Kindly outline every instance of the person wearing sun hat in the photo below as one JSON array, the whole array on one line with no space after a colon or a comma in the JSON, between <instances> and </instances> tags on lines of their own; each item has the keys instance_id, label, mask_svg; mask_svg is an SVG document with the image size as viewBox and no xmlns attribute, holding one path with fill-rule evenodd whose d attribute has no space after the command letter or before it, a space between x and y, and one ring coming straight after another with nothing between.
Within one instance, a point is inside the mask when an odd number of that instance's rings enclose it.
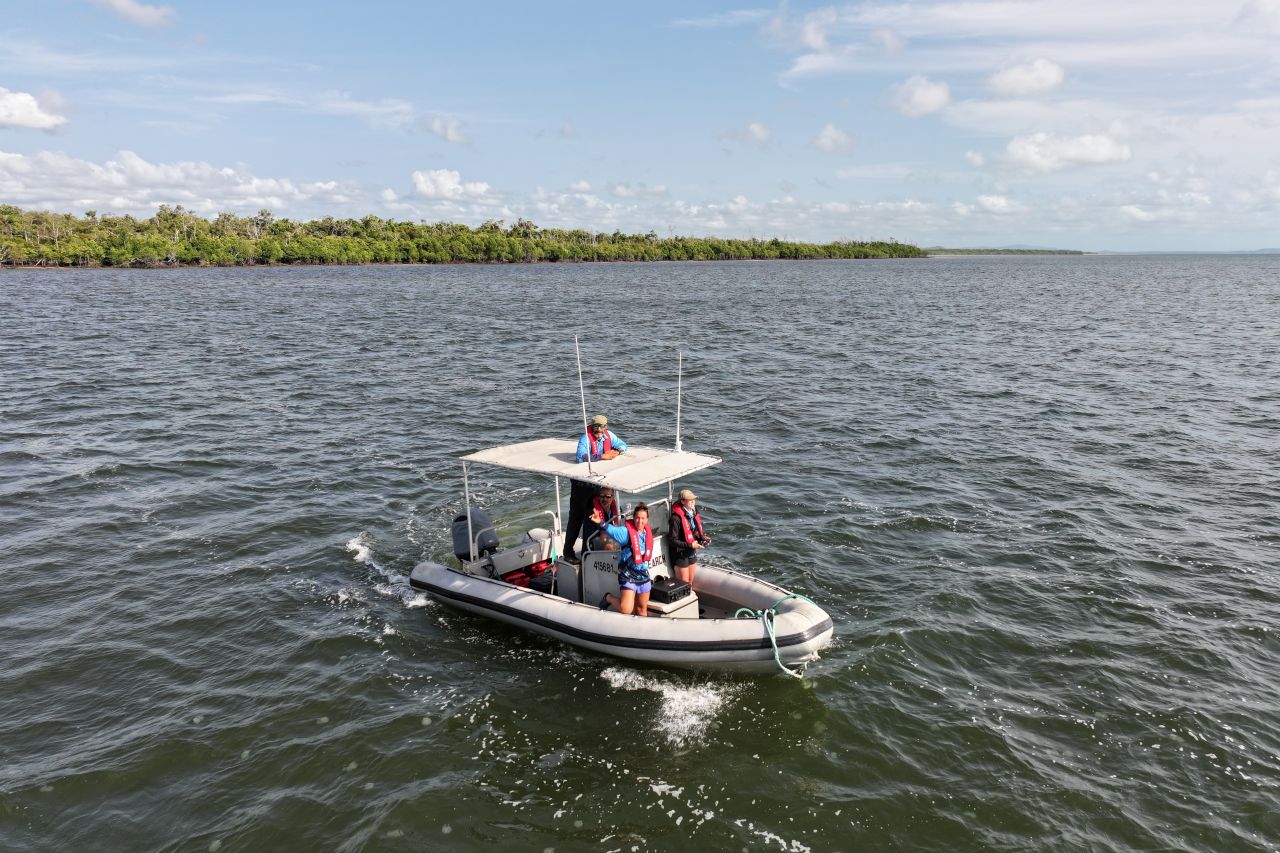
<instances>
[{"instance_id":1,"label":"person wearing sun hat","mask_svg":"<svg viewBox=\"0 0 1280 853\"><path fill-rule=\"evenodd\" d=\"M627 449L627 444L608 428L608 418L603 415L597 415L592 418L587 431L580 437L576 452L576 461L580 463L588 461L589 454L591 461L611 460Z\"/></svg>"},{"instance_id":2,"label":"person wearing sun hat","mask_svg":"<svg viewBox=\"0 0 1280 853\"><path fill-rule=\"evenodd\" d=\"M592 419L585 433L580 437L575 456L576 462L580 463L612 460L627 449L627 444L608 428L608 418L603 415L596 415ZM578 559L574 550L576 541L582 534L588 511L598 490L594 484L573 479L571 483L568 522L565 528L565 538L563 550L564 559L572 563L577 563ZM584 536L583 548L588 544Z\"/></svg>"},{"instance_id":3,"label":"person wearing sun hat","mask_svg":"<svg viewBox=\"0 0 1280 853\"><path fill-rule=\"evenodd\" d=\"M698 558L698 552L711 542L711 537L705 533L701 517L696 507L697 495L688 488L680 490L676 503L672 506L669 518L669 545L672 557L672 566L677 579L692 584Z\"/></svg>"}]
</instances>

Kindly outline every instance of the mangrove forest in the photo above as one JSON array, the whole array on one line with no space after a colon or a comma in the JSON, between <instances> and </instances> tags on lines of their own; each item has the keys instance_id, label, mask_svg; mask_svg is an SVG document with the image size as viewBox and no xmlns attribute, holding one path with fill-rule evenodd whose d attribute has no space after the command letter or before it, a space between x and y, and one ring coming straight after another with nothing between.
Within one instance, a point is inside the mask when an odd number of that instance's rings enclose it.
<instances>
[{"instance_id":1,"label":"mangrove forest","mask_svg":"<svg viewBox=\"0 0 1280 853\"><path fill-rule=\"evenodd\" d=\"M0 266L99 267L135 267L348 264L474 263L903 258L924 257L926 253L916 246L892 241L839 241L820 244L771 239L738 239L630 234L542 228L523 218L510 225L498 219L474 227L453 223L412 223L368 215L359 219L326 218L304 222L275 217L265 209L250 217L223 212L210 220L179 207L161 206L152 217L144 219L86 211L83 216L22 209L0 204Z\"/></svg>"}]
</instances>

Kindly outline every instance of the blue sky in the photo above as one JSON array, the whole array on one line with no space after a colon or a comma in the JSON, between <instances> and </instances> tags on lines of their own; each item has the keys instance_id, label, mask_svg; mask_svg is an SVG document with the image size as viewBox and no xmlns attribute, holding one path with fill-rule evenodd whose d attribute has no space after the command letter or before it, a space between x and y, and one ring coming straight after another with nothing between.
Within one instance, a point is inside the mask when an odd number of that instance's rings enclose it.
<instances>
[{"instance_id":1,"label":"blue sky","mask_svg":"<svg viewBox=\"0 0 1280 853\"><path fill-rule=\"evenodd\" d=\"M272 211L293 218L374 214L416 221L532 220L541 226L815 240L891 238L927 245L1042 245L1102 250L1245 249L1280 245L1280 0L981 0L834 5L478 3L146 2L139 0L45 0L10 4L0 22L0 202L41 209L148 214L161 204L181 204L199 213Z\"/></svg>"}]
</instances>

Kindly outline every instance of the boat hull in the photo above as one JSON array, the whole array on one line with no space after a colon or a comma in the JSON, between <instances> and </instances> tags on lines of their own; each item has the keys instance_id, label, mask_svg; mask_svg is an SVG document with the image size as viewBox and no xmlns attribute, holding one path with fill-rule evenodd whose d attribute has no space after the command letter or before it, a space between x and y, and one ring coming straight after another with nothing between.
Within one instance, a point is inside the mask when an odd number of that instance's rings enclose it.
<instances>
[{"instance_id":1,"label":"boat hull","mask_svg":"<svg viewBox=\"0 0 1280 853\"><path fill-rule=\"evenodd\" d=\"M479 577L433 562L423 562L412 571L410 584L446 605L548 636L583 649L641 663L695 670L747 674L780 673L773 646L760 619L709 618L683 619L626 615L485 577ZM775 624L778 660L790 669L810 664L833 637L833 622L820 607L804 599L789 599L778 606ZM698 589L714 589L719 595L755 610L766 609L788 594L785 589L761 580L722 569L704 567L699 570Z\"/></svg>"}]
</instances>

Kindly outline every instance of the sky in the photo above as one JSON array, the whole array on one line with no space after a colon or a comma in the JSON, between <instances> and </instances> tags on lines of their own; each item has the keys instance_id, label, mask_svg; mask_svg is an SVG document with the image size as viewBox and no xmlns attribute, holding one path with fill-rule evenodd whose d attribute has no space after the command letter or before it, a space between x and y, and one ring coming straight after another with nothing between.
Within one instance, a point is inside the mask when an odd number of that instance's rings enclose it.
<instances>
[{"instance_id":1,"label":"sky","mask_svg":"<svg viewBox=\"0 0 1280 853\"><path fill-rule=\"evenodd\" d=\"M893 239L925 246L1044 246L1091 250L1241 250L1280 246L1280 0L951 0L825 4L400 2L57 0L0 0L0 202L31 209L148 215L162 204L181 205L204 216L269 209L279 217L365 216L475 224L526 218L543 227L823 241Z\"/></svg>"}]
</instances>

